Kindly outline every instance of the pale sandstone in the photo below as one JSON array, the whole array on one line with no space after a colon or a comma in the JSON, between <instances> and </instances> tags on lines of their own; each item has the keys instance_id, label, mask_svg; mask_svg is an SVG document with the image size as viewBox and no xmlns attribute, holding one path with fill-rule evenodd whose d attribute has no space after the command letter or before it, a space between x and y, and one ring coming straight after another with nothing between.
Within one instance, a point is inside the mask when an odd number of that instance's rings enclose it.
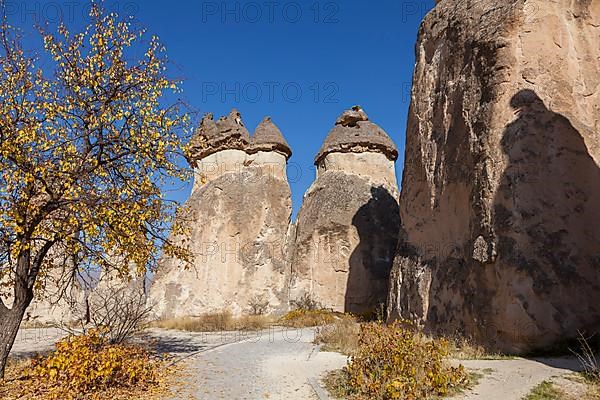
<instances>
[{"instance_id":1,"label":"pale sandstone","mask_svg":"<svg viewBox=\"0 0 600 400\"><path fill-rule=\"evenodd\" d=\"M600 327L600 61L600 1L463 1L443 0L426 17L419 32L409 120L400 209L402 225L399 247L392 276L388 310L390 319L401 317L413 319L430 331L442 334L462 333L492 348L510 352L521 352L551 345L577 335L579 330L594 334Z\"/></svg>"},{"instance_id":2,"label":"pale sandstone","mask_svg":"<svg viewBox=\"0 0 600 400\"><path fill-rule=\"evenodd\" d=\"M244 139L250 144L239 149L239 130L245 130L233 120L233 129L231 118L238 118L240 113L232 112L228 119L221 119L216 125L225 126L228 132L215 134L212 119L206 117L197 136L208 136L195 141L216 144L218 151L200 148L190 162L194 167L194 188L180 216L191 230L189 236L177 239L187 242L195 258L192 267L186 270L182 262L168 257L162 259L150 291L150 299L159 317L175 317L227 311L237 315L250 312L250 303L259 298L269 302L269 313L287 308L285 288L285 241L291 215L291 195L286 173L287 157L292 154L278 129L267 119L260 124L259 143ZM234 141L227 134L234 134ZM207 125L212 129L203 130Z\"/></svg>"},{"instance_id":3,"label":"pale sandstone","mask_svg":"<svg viewBox=\"0 0 600 400\"><path fill-rule=\"evenodd\" d=\"M295 300L307 294L327 308L339 311L364 313L375 311L386 299L389 274L394 254L399 226L397 198L398 192L394 167L397 151L394 144L383 130L370 121L362 109L356 107L343 113L326 139L315 161L317 168L317 178L306 193L295 224L291 232L293 245L290 251L290 300Z\"/></svg>"}]
</instances>

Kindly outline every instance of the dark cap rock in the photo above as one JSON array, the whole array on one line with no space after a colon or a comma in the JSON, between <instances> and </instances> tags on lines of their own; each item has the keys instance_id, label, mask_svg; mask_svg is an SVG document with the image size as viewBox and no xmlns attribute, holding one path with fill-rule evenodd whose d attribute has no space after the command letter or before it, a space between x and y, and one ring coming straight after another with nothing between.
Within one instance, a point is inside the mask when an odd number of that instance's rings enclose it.
<instances>
[{"instance_id":1,"label":"dark cap rock","mask_svg":"<svg viewBox=\"0 0 600 400\"><path fill-rule=\"evenodd\" d=\"M200 126L192 138L189 145L188 160L193 167L197 161L222 150L232 149L245 150L250 140L249 132L245 127L241 118L241 114L235 109L232 109L228 116L223 116L215 122L211 113L205 115L202 119Z\"/></svg>"},{"instance_id":2,"label":"dark cap rock","mask_svg":"<svg viewBox=\"0 0 600 400\"><path fill-rule=\"evenodd\" d=\"M250 143L247 149L248 153L254 153L260 151L275 151L284 155L288 160L291 156L292 152L290 147L277 126L272 121L270 117L266 117L257 127L250 141Z\"/></svg>"},{"instance_id":3,"label":"dark cap rock","mask_svg":"<svg viewBox=\"0 0 600 400\"><path fill-rule=\"evenodd\" d=\"M398 151L396 146L383 129L369 120L367 115L360 106L356 106L351 109L344 111L338 118L334 127L328 135L314 160L317 165L327 154L336 152L349 153L376 152L382 153L390 160L395 161L398 156Z\"/></svg>"}]
</instances>

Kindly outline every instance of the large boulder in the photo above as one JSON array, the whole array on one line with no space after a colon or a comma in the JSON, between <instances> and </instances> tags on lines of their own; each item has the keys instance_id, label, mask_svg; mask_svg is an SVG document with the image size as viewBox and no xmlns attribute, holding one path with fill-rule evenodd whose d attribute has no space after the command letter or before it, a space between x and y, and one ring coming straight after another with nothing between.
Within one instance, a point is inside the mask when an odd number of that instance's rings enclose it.
<instances>
[{"instance_id":1,"label":"large boulder","mask_svg":"<svg viewBox=\"0 0 600 400\"><path fill-rule=\"evenodd\" d=\"M600 37L600 3L596 1L544 0L465 1L443 0L426 16L419 32L408 126L405 163L400 206L402 224L399 247L392 274L388 313L390 319L402 317L414 320L432 332L442 334L462 333L493 349L509 352L523 352L552 345L577 335L578 331L596 333L600 327Z\"/></svg>"},{"instance_id":2,"label":"large boulder","mask_svg":"<svg viewBox=\"0 0 600 400\"><path fill-rule=\"evenodd\" d=\"M309 295L324 306L335 310L359 313L373 311L386 300L389 275L395 251L399 226L397 197L398 193L394 165L397 154L396 147L385 132L370 120L358 106L343 113L326 139L315 160L317 168L317 178L306 193L294 227L291 252L290 299L294 300Z\"/></svg>"},{"instance_id":3,"label":"large boulder","mask_svg":"<svg viewBox=\"0 0 600 400\"><path fill-rule=\"evenodd\" d=\"M236 315L248 313L256 302L269 305L269 312L287 308L284 277L286 261L283 249L291 216L291 194L286 175L286 162L291 152L281 133L269 118L259 125L254 136L250 138L236 110L228 115L215 123L210 115L204 118L199 131L191 144L198 144L188 160L194 167L195 178L194 187L179 216L180 222L189 228L189 234L173 238L187 244L194 256L193 265L186 268L182 261L168 257L162 257L150 291L150 301L159 317L165 318L228 311Z\"/></svg>"}]
</instances>

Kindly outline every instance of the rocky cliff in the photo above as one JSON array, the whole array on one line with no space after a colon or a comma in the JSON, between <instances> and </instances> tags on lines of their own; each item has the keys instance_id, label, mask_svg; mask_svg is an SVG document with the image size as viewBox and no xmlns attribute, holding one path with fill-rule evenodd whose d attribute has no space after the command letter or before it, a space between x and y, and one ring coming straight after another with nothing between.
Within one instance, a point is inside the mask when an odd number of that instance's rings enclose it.
<instances>
[{"instance_id":1,"label":"rocky cliff","mask_svg":"<svg viewBox=\"0 0 600 400\"><path fill-rule=\"evenodd\" d=\"M590 0L524 1L441 0L426 17L419 31L407 136L405 165L400 203L401 228L399 248L392 275L388 310L390 319L401 317L413 319L430 331L444 334L463 333L494 349L516 353L547 346L576 335L578 331L597 332L600 327L600 11L600 2Z\"/></svg>"},{"instance_id":2,"label":"rocky cliff","mask_svg":"<svg viewBox=\"0 0 600 400\"><path fill-rule=\"evenodd\" d=\"M394 254L399 226L397 197L398 193L394 165L397 155L396 147L386 133L378 126L370 121L362 109L355 107L340 116L316 157L317 178L306 193L293 230L294 237L290 257L290 298L293 300L307 294L327 307L338 311L359 312L373 311L386 300L389 274Z\"/></svg>"},{"instance_id":3,"label":"rocky cliff","mask_svg":"<svg viewBox=\"0 0 600 400\"><path fill-rule=\"evenodd\" d=\"M205 117L191 144L190 164L194 167L194 188L180 215L190 229L190 234L184 238L189 244L195 259L193 267L186 270L177 259L163 258L150 291L150 301L154 304L158 316L166 317L186 316L228 310L234 314L248 313L253 301L269 301L269 312L288 306L284 288L285 259L283 248L291 214L291 194L286 175L286 162L292 152L278 129L268 117L258 126L253 136L249 135L238 112L234 110L228 116L214 121L211 114Z\"/></svg>"}]
</instances>

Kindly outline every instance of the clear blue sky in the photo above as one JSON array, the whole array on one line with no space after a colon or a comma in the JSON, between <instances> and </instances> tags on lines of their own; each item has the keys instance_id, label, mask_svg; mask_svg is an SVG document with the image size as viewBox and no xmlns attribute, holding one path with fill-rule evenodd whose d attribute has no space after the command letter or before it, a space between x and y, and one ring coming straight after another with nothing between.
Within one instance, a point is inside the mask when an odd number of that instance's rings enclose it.
<instances>
[{"instance_id":1,"label":"clear blue sky","mask_svg":"<svg viewBox=\"0 0 600 400\"><path fill-rule=\"evenodd\" d=\"M356 104L362 105L372 121L383 127L399 147L400 157L396 165L400 184L404 151L406 120L409 103L416 36L421 19L434 5L434 0L339 0L331 1L297 0L250 1L160 0L106 0L107 7L122 14L131 14L154 34L158 35L166 46L173 65L172 74L185 79L183 98L201 113L212 112L217 116L227 113L233 107L238 107L251 133L264 116L270 115L282 131L294 153L290 161L289 173L295 214L299 209L303 195L314 179L313 159L338 115L345 109ZM10 19L22 27L33 24L38 16L52 22L60 12L67 23L78 25L88 1L48 1L14 0L9 2ZM191 184L175 196L183 201L187 198Z\"/></svg>"}]
</instances>

